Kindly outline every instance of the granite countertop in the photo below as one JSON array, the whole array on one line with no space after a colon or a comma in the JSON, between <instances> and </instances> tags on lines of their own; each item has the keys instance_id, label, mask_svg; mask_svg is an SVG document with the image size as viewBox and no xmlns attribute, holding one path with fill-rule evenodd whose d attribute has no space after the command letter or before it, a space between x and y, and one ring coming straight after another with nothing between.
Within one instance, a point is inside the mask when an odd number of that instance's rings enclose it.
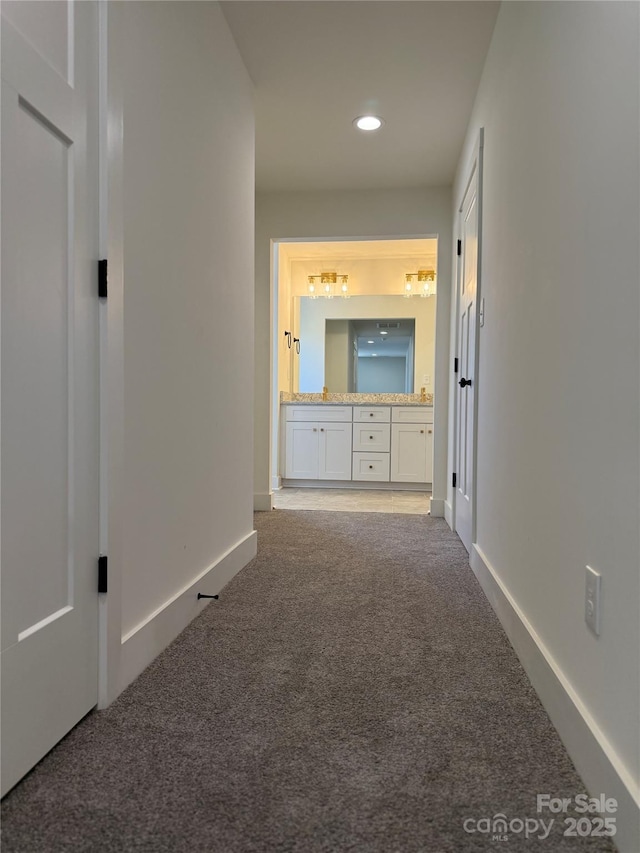
<instances>
[{"instance_id":1,"label":"granite countertop","mask_svg":"<svg viewBox=\"0 0 640 853\"><path fill-rule=\"evenodd\" d=\"M433 406L433 394L426 394L426 401L420 401L420 394L398 394L394 393L378 394L329 393L324 401L321 393L293 393L281 392L280 400L283 405L356 405L369 406L373 405L418 406L426 407Z\"/></svg>"}]
</instances>

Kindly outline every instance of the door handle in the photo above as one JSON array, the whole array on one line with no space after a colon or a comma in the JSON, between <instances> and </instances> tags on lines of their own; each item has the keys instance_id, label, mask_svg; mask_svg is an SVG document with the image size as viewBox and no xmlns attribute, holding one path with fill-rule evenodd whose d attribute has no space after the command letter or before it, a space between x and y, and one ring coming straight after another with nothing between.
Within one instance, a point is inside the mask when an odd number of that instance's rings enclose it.
<instances>
[{"instance_id":1,"label":"door handle","mask_svg":"<svg viewBox=\"0 0 640 853\"><path fill-rule=\"evenodd\" d=\"M461 378L459 382L460 387L464 388L466 386L470 386L472 385L472 381L471 379Z\"/></svg>"}]
</instances>

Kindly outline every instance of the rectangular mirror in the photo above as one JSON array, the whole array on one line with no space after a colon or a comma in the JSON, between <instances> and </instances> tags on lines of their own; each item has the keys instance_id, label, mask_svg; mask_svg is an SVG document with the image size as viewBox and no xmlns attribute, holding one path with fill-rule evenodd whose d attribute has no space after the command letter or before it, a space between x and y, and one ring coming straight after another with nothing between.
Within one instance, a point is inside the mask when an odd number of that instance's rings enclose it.
<instances>
[{"instance_id":1,"label":"rectangular mirror","mask_svg":"<svg viewBox=\"0 0 640 853\"><path fill-rule=\"evenodd\" d=\"M347 320L327 319L325 329L325 359L324 384L335 393L413 393L414 379L414 352L415 318L373 318Z\"/></svg>"},{"instance_id":2,"label":"rectangular mirror","mask_svg":"<svg viewBox=\"0 0 640 853\"><path fill-rule=\"evenodd\" d=\"M316 299L309 297L295 297L294 314L299 317L300 339L301 343L295 391L317 393L325 386L333 393L417 393L422 386L431 393L435 351L435 298L384 296L357 296L346 299Z\"/></svg>"}]
</instances>

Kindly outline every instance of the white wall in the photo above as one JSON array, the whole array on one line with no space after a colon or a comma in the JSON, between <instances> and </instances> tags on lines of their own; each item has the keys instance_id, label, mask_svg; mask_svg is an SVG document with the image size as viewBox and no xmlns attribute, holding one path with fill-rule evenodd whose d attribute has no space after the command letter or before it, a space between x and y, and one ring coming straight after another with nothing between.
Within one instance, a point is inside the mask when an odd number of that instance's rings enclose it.
<instances>
[{"instance_id":1,"label":"white wall","mask_svg":"<svg viewBox=\"0 0 640 853\"><path fill-rule=\"evenodd\" d=\"M199 590L215 593L226 579L246 562L256 541L252 532L254 135L251 85L218 4L196 2L124 3L124 361L125 371L122 626L124 641L123 681L129 680L200 610L194 594ZM192 586L204 574L201 587Z\"/></svg>"},{"instance_id":2,"label":"white wall","mask_svg":"<svg viewBox=\"0 0 640 853\"><path fill-rule=\"evenodd\" d=\"M446 494L446 426L448 406L448 357L451 259L449 249L451 240L450 189L446 188L395 190L257 193L256 199L255 336L255 363L254 500L257 509L271 505L270 479L274 396L270 394L272 367L272 303L271 270L272 241L298 239L341 239L439 236L438 279L437 340L443 345L436 355L434 387L435 397L434 497L444 505Z\"/></svg>"},{"instance_id":3,"label":"white wall","mask_svg":"<svg viewBox=\"0 0 640 853\"><path fill-rule=\"evenodd\" d=\"M324 370L324 383L330 390L340 393L349 393L349 377L352 372L352 359L350 349L350 323L346 320L328 320L326 324Z\"/></svg>"},{"instance_id":4,"label":"white wall","mask_svg":"<svg viewBox=\"0 0 640 853\"><path fill-rule=\"evenodd\" d=\"M637 785L639 766L639 469L639 160L639 6L634 3L506 3L502 5L467 136L453 200L460 201L465 168L481 126L485 127L482 285L486 319L480 335L477 501L477 550L512 599L551 658L603 747L629 786ZM603 574L602 634L597 639L584 622L584 576L587 563ZM604 778L583 754L573 753L574 761L592 787ZM627 815L621 822L621 849L638 851ZM563 734L561 715L553 718Z\"/></svg>"}]
</instances>

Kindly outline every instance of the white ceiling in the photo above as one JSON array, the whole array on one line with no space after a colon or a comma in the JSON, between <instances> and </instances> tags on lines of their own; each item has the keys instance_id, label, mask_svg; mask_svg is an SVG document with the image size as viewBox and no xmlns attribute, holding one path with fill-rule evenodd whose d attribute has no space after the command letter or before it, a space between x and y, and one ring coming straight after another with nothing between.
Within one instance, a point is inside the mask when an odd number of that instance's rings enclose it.
<instances>
[{"instance_id":1,"label":"white ceiling","mask_svg":"<svg viewBox=\"0 0 640 853\"><path fill-rule=\"evenodd\" d=\"M352 321L357 336L358 348L358 355L364 357L374 356L379 357L402 357L407 355L408 350L411 339L415 333L415 319L391 319L382 318L378 319L356 320ZM398 328L387 329L387 334L383 336L377 326L378 322L389 322L393 324L398 323ZM373 343L369 344L370 339Z\"/></svg>"},{"instance_id":2,"label":"white ceiling","mask_svg":"<svg viewBox=\"0 0 640 853\"><path fill-rule=\"evenodd\" d=\"M256 182L258 190L296 190L390 188L447 185L451 183L498 10L499 2L444 0L321 0L231 0L221 5L255 87L256 125ZM353 128L352 119L369 112L381 115L386 123L380 131L367 135Z\"/></svg>"}]
</instances>

